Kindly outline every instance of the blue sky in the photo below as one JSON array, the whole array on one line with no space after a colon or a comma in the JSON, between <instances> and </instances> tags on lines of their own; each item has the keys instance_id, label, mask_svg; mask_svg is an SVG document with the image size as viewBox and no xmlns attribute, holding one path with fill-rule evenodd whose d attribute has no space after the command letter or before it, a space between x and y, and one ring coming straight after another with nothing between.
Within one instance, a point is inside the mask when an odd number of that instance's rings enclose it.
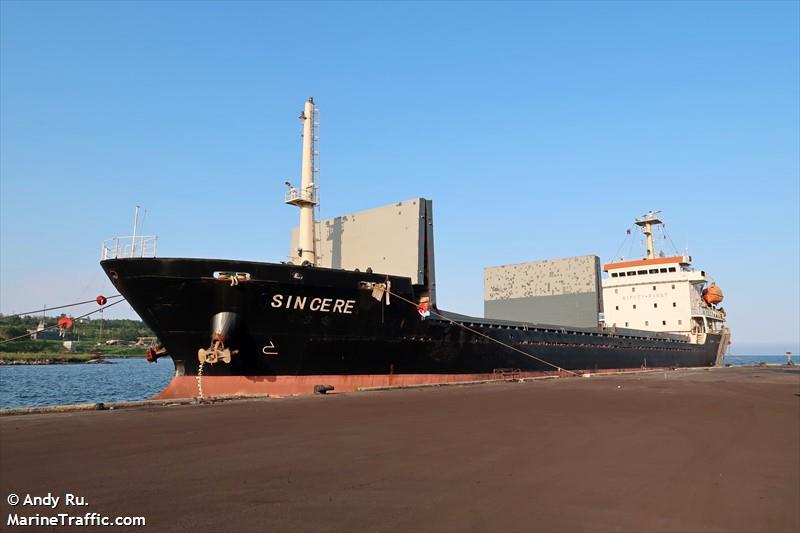
<instances>
[{"instance_id":1,"label":"blue sky","mask_svg":"<svg viewBox=\"0 0 800 533\"><path fill-rule=\"evenodd\" d=\"M321 110L321 215L328 217L418 196L434 199L439 305L461 313L481 314L483 266L593 253L608 261L616 253L633 218L650 209L663 209L669 234L724 289L737 354L768 346L767 351L798 350L800 235L800 14L797 2L344 3L174 2L121 3L3 2L0 8L0 309L4 314L76 301L112 291L97 264L101 240L130 232L134 204L147 208L144 232L159 234L159 255L234 258L274 261L285 260L297 211L283 204L284 181L300 177L299 112L305 99L313 94Z\"/></svg>"}]
</instances>

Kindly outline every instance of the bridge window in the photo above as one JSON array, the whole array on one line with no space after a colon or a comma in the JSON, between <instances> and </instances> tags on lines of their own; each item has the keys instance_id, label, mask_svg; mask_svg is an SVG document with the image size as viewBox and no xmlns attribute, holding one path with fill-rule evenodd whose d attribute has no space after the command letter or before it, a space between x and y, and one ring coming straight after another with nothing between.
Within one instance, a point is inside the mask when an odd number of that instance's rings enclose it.
<instances>
[{"instance_id":1,"label":"bridge window","mask_svg":"<svg viewBox=\"0 0 800 533\"><path fill-rule=\"evenodd\" d=\"M662 273L666 273L667 271L667 269L665 268L661 268L660 271Z\"/></svg>"},{"instance_id":2,"label":"bridge window","mask_svg":"<svg viewBox=\"0 0 800 533\"><path fill-rule=\"evenodd\" d=\"M657 303L654 303L654 308L657 308Z\"/></svg>"},{"instance_id":3,"label":"bridge window","mask_svg":"<svg viewBox=\"0 0 800 533\"><path fill-rule=\"evenodd\" d=\"M625 277L626 273L625 275L625 272L620 272L618 275L621 277Z\"/></svg>"},{"instance_id":4,"label":"bridge window","mask_svg":"<svg viewBox=\"0 0 800 533\"><path fill-rule=\"evenodd\" d=\"M636 272L634 271L628 271L627 274L627 276L635 276L636 274Z\"/></svg>"},{"instance_id":5,"label":"bridge window","mask_svg":"<svg viewBox=\"0 0 800 533\"><path fill-rule=\"evenodd\" d=\"M650 268L649 273L653 274L658 273L658 269L651 269Z\"/></svg>"},{"instance_id":6,"label":"bridge window","mask_svg":"<svg viewBox=\"0 0 800 533\"><path fill-rule=\"evenodd\" d=\"M611 277L615 278L619 276L618 275L617 273L613 273L612 272Z\"/></svg>"},{"instance_id":7,"label":"bridge window","mask_svg":"<svg viewBox=\"0 0 800 533\"><path fill-rule=\"evenodd\" d=\"M674 267L669 267L668 271L671 272L676 272L676 268Z\"/></svg>"},{"instance_id":8,"label":"bridge window","mask_svg":"<svg viewBox=\"0 0 800 533\"><path fill-rule=\"evenodd\" d=\"M638 275L643 275L647 274L647 270L639 270L641 271L637 271Z\"/></svg>"}]
</instances>

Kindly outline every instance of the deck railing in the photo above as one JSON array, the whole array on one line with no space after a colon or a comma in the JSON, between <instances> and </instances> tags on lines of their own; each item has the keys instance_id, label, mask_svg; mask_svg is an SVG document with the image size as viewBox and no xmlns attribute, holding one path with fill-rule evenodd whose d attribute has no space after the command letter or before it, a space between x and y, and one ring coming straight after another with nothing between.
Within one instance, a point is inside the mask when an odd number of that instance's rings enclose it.
<instances>
[{"instance_id":1,"label":"deck railing","mask_svg":"<svg viewBox=\"0 0 800 533\"><path fill-rule=\"evenodd\" d=\"M115 237L107 240L102 243L101 252L101 260L111 259L155 257L157 252L157 242L158 236L131 236Z\"/></svg>"},{"instance_id":2,"label":"deck railing","mask_svg":"<svg viewBox=\"0 0 800 533\"><path fill-rule=\"evenodd\" d=\"M721 320L725 320L725 315L722 311L715 309L704 307L692 307L692 316L704 316Z\"/></svg>"},{"instance_id":3,"label":"deck railing","mask_svg":"<svg viewBox=\"0 0 800 533\"><path fill-rule=\"evenodd\" d=\"M316 205L317 201L316 195L317 197L316 187L312 189L308 188L304 190L299 190L294 187L290 187L285 194L285 203L294 205L297 204L311 204Z\"/></svg>"}]
</instances>

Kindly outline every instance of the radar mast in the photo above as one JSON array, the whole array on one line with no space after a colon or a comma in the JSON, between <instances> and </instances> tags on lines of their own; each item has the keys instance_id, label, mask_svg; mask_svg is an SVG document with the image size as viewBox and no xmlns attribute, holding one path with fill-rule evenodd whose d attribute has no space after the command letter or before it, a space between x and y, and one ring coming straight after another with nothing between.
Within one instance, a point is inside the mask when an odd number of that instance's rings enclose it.
<instances>
[{"instance_id":1,"label":"radar mast","mask_svg":"<svg viewBox=\"0 0 800 533\"><path fill-rule=\"evenodd\" d=\"M657 215L662 210L658 210L654 211L650 211L635 220L635 224L643 228L643 232L646 237L647 243L647 259L655 259L656 257L654 243L652 225L663 224Z\"/></svg>"}]
</instances>

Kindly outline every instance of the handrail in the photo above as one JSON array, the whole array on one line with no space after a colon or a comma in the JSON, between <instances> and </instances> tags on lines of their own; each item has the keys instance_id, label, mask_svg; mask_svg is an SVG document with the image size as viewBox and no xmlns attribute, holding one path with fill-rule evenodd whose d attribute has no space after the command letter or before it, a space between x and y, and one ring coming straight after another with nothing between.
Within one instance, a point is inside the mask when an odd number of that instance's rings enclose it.
<instances>
[{"instance_id":1,"label":"handrail","mask_svg":"<svg viewBox=\"0 0 800 533\"><path fill-rule=\"evenodd\" d=\"M134 258L155 257L157 252L157 236L151 235L149 236L121 236L105 240L102 244L101 249L101 260L128 258Z\"/></svg>"},{"instance_id":2,"label":"handrail","mask_svg":"<svg viewBox=\"0 0 800 533\"><path fill-rule=\"evenodd\" d=\"M285 203L289 203L294 202L299 200L310 203L316 203L316 191L310 188L303 190L299 190L294 187L290 187L285 194Z\"/></svg>"},{"instance_id":3,"label":"handrail","mask_svg":"<svg viewBox=\"0 0 800 533\"><path fill-rule=\"evenodd\" d=\"M725 313L716 309L706 308L701 307L697 306L693 306L691 312L692 316L704 316L719 319L725 319Z\"/></svg>"}]
</instances>

